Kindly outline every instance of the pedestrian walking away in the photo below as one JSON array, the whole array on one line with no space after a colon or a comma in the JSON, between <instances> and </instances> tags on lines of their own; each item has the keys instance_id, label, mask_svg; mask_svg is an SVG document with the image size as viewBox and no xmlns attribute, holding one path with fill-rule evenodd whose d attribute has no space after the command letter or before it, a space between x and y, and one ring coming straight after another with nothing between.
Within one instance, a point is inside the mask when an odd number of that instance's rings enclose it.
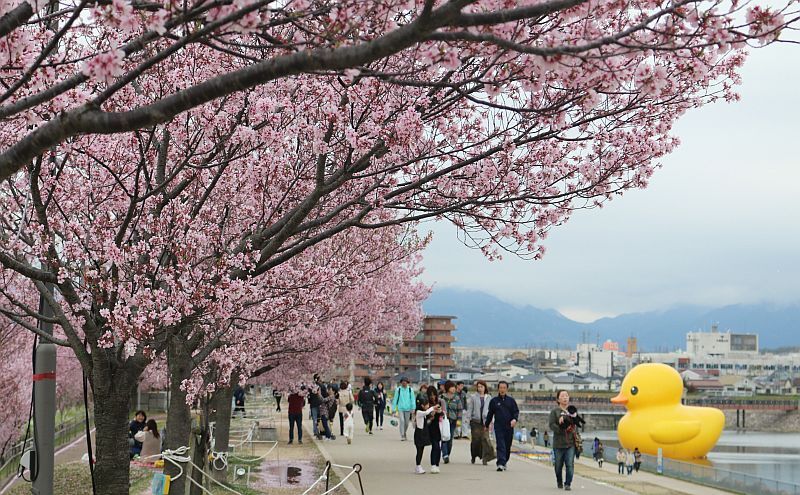
<instances>
[{"instance_id":1,"label":"pedestrian walking away","mask_svg":"<svg viewBox=\"0 0 800 495\"><path fill-rule=\"evenodd\" d=\"M293 391L288 397L289 438L288 444L291 445L294 441L294 428L296 425L297 431L298 444L302 444L302 437L303 433L302 422L303 409L306 403L305 397L302 395L303 389L301 389L300 393Z\"/></svg>"},{"instance_id":2,"label":"pedestrian walking away","mask_svg":"<svg viewBox=\"0 0 800 495\"><path fill-rule=\"evenodd\" d=\"M570 397L566 390L558 390L556 394L557 407L551 410L549 417L549 427L552 432L553 449L555 460L554 464L557 486L570 491L574 473L575 445L575 430L576 426L573 418L568 411Z\"/></svg>"},{"instance_id":3,"label":"pedestrian walking away","mask_svg":"<svg viewBox=\"0 0 800 495\"><path fill-rule=\"evenodd\" d=\"M618 467L618 474L625 474L625 467L626 455L624 450L620 447L617 451L616 456Z\"/></svg>"},{"instance_id":4,"label":"pedestrian walking away","mask_svg":"<svg viewBox=\"0 0 800 495\"><path fill-rule=\"evenodd\" d=\"M463 403L462 399L456 392L457 385L451 381L447 381L444 387L446 392L443 398L446 408L446 416L449 422L449 429L450 435L449 440L442 442L442 452L443 462L447 465L450 461L450 456L452 449L453 441L455 434L455 430L463 408Z\"/></svg>"},{"instance_id":5,"label":"pedestrian walking away","mask_svg":"<svg viewBox=\"0 0 800 495\"><path fill-rule=\"evenodd\" d=\"M344 419L344 427L342 435L345 437L348 445L351 444L354 436L354 429L353 406L353 402L346 404L345 408Z\"/></svg>"},{"instance_id":6,"label":"pedestrian walking away","mask_svg":"<svg viewBox=\"0 0 800 495\"><path fill-rule=\"evenodd\" d=\"M470 427L471 437L470 449L471 455L471 463L475 463L476 458L482 459L482 465L487 465L491 461L495 459L495 450L490 441L489 434L484 425L488 414L491 398L489 394L488 386L484 380L478 380L476 387L476 392L468 397L467 402L467 406L464 415L464 420L468 422Z\"/></svg>"},{"instance_id":7,"label":"pedestrian walking away","mask_svg":"<svg viewBox=\"0 0 800 495\"><path fill-rule=\"evenodd\" d=\"M276 403L276 412L281 412L281 406L282 394L279 390L273 389L273 390L272 394L275 399Z\"/></svg>"},{"instance_id":8,"label":"pedestrian walking away","mask_svg":"<svg viewBox=\"0 0 800 495\"><path fill-rule=\"evenodd\" d=\"M237 384L235 388L233 393L235 406L234 409L234 414L239 415L246 416L245 409L245 397L246 393L244 388Z\"/></svg>"},{"instance_id":9,"label":"pedestrian walking away","mask_svg":"<svg viewBox=\"0 0 800 495\"><path fill-rule=\"evenodd\" d=\"M385 388L383 382L379 381L376 386L375 393L375 425L381 430L383 430L384 413L386 409L387 402L387 398Z\"/></svg>"},{"instance_id":10,"label":"pedestrian walking away","mask_svg":"<svg viewBox=\"0 0 800 495\"><path fill-rule=\"evenodd\" d=\"M508 384L505 380L498 383L498 396L491 399L485 423L486 430L494 420L494 429L497 448L497 460L496 462L498 471L506 471L513 439L514 430L519 418L519 409L515 400L511 396L507 395Z\"/></svg>"},{"instance_id":11,"label":"pedestrian walking away","mask_svg":"<svg viewBox=\"0 0 800 495\"><path fill-rule=\"evenodd\" d=\"M543 438L544 446L547 448L551 447L550 446L550 440L548 431L545 431L543 434Z\"/></svg>"},{"instance_id":12,"label":"pedestrian walking away","mask_svg":"<svg viewBox=\"0 0 800 495\"><path fill-rule=\"evenodd\" d=\"M361 409L365 425L365 432L371 435L373 434L373 415L375 407L375 392L371 387L372 380L368 377L364 377L364 386L358 395L358 404Z\"/></svg>"},{"instance_id":13,"label":"pedestrian walking away","mask_svg":"<svg viewBox=\"0 0 800 495\"><path fill-rule=\"evenodd\" d=\"M345 434L344 427L345 415L350 411L350 416L352 416L352 406L354 399L353 394L349 387L349 383L343 380L340 384L338 395L338 411L340 427L340 436ZM351 405L350 409L346 408L349 403Z\"/></svg>"},{"instance_id":14,"label":"pedestrian walking away","mask_svg":"<svg viewBox=\"0 0 800 495\"><path fill-rule=\"evenodd\" d=\"M392 401L392 409L398 416L398 425L401 441L407 441L407 430L411 422L416 406L416 398L413 390L409 385L408 377L401 377L400 384L396 389Z\"/></svg>"},{"instance_id":15,"label":"pedestrian walking away","mask_svg":"<svg viewBox=\"0 0 800 495\"><path fill-rule=\"evenodd\" d=\"M633 452L634 458L634 469L637 473L639 470L641 465L641 461L642 455L638 448L639 447L636 447Z\"/></svg>"}]
</instances>

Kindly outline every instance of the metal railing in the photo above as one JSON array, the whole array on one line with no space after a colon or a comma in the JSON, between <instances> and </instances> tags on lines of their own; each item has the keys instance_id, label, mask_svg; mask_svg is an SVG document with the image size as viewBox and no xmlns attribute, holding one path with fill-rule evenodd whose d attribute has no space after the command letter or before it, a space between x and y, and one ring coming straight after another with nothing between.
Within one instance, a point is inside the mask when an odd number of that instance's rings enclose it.
<instances>
[{"instance_id":1,"label":"metal railing","mask_svg":"<svg viewBox=\"0 0 800 495\"><path fill-rule=\"evenodd\" d=\"M26 442L20 442L11 447L5 455L0 468L0 487L4 486L11 477L16 475L18 470L19 460L23 452L31 448L33 444L33 438L29 438ZM61 424L55 433L55 448L57 449L67 444L85 432L85 423L83 418L78 418Z\"/></svg>"},{"instance_id":2,"label":"metal railing","mask_svg":"<svg viewBox=\"0 0 800 495\"><path fill-rule=\"evenodd\" d=\"M663 458L663 475L674 478L712 487L744 494L777 495L800 495L800 484L776 480L687 461L682 461ZM641 469L648 472L657 473L657 457L642 453ZM616 464L616 458L617 448L607 446L604 450L604 456L605 461ZM589 459L592 455L592 441L587 439L584 443L584 455Z\"/></svg>"}]
</instances>

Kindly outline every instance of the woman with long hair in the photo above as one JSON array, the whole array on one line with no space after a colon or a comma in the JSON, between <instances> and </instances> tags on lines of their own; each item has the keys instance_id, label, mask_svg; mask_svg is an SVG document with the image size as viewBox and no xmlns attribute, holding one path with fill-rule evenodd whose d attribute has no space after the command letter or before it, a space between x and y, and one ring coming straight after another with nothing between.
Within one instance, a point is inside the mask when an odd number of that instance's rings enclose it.
<instances>
[{"instance_id":1,"label":"woman with long hair","mask_svg":"<svg viewBox=\"0 0 800 495\"><path fill-rule=\"evenodd\" d=\"M464 417L469 423L471 434L471 442L470 446L471 454L471 461L474 465L476 458L480 458L483 465L487 465L489 461L495 460L495 451L489 439L489 434L484 425L488 413L489 405L491 399L487 383L482 380L478 380L476 386L476 392L471 395L467 398L467 405Z\"/></svg>"},{"instance_id":2,"label":"woman with long hair","mask_svg":"<svg viewBox=\"0 0 800 495\"><path fill-rule=\"evenodd\" d=\"M140 456L143 460L149 458L150 462L154 462L156 458L161 452L161 440L156 421L153 419L149 419L146 423L145 428L134 436L136 440L142 443L142 448Z\"/></svg>"},{"instance_id":3,"label":"woman with long hair","mask_svg":"<svg viewBox=\"0 0 800 495\"><path fill-rule=\"evenodd\" d=\"M445 413L446 405L440 397L436 388L431 386L427 388L427 401L429 407L439 406L427 426L431 445L431 474L439 473L439 465L441 457L442 447L442 439L440 427L440 422Z\"/></svg>"}]
</instances>

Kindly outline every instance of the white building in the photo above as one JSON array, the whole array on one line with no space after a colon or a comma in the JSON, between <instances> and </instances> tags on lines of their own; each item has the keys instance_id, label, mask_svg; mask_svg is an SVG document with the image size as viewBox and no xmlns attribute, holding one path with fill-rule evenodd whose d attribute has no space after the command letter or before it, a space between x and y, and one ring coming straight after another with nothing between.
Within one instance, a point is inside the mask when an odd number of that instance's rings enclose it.
<instances>
[{"instance_id":1,"label":"white building","mask_svg":"<svg viewBox=\"0 0 800 495\"><path fill-rule=\"evenodd\" d=\"M606 378L613 376L619 370L616 361L620 356L619 351L608 350L593 344L586 344L585 343L577 345L576 360L576 364L577 368L582 375L589 374L594 374Z\"/></svg>"},{"instance_id":2,"label":"white building","mask_svg":"<svg viewBox=\"0 0 800 495\"><path fill-rule=\"evenodd\" d=\"M758 334L733 333L729 330L726 332L719 332L716 324L713 324L710 332L688 332L686 338L686 353L693 356L721 356L728 357L753 355L758 353Z\"/></svg>"}]
</instances>

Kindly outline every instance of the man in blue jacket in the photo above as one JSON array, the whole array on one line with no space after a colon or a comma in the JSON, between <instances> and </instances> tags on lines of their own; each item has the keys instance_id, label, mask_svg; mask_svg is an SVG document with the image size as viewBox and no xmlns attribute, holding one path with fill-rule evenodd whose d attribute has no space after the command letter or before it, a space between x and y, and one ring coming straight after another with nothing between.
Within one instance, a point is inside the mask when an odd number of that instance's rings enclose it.
<instances>
[{"instance_id":1,"label":"man in blue jacket","mask_svg":"<svg viewBox=\"0 0 800 495\"><path fill-rule=\"evenodd\" d=\"M401 441L407 441L407 429L411 422L411 418L416 406L416 398L415 393L409 385L408 378L402 377L400 381L400 386L396 388L392 402L392 407L394 411L398 413L399 425L399 429L401 437Z\"/></svg>"},{"instance_id":2,"label":"man in blue jacket","mask_svg":"<svg viewBox=\"0 0 800 495\"><path fill-rule=\"evenodd\" d=\"M508 383L504 381L500 381L498 385L498 396L491 399L485 425L487 430L494 419L494 426L497 449L497 471L505 471L508 460L509 459L514 430L519 418L519 410L516 402L511 396L507 395L508 387Z\"/></svg>"}]
</instances>

